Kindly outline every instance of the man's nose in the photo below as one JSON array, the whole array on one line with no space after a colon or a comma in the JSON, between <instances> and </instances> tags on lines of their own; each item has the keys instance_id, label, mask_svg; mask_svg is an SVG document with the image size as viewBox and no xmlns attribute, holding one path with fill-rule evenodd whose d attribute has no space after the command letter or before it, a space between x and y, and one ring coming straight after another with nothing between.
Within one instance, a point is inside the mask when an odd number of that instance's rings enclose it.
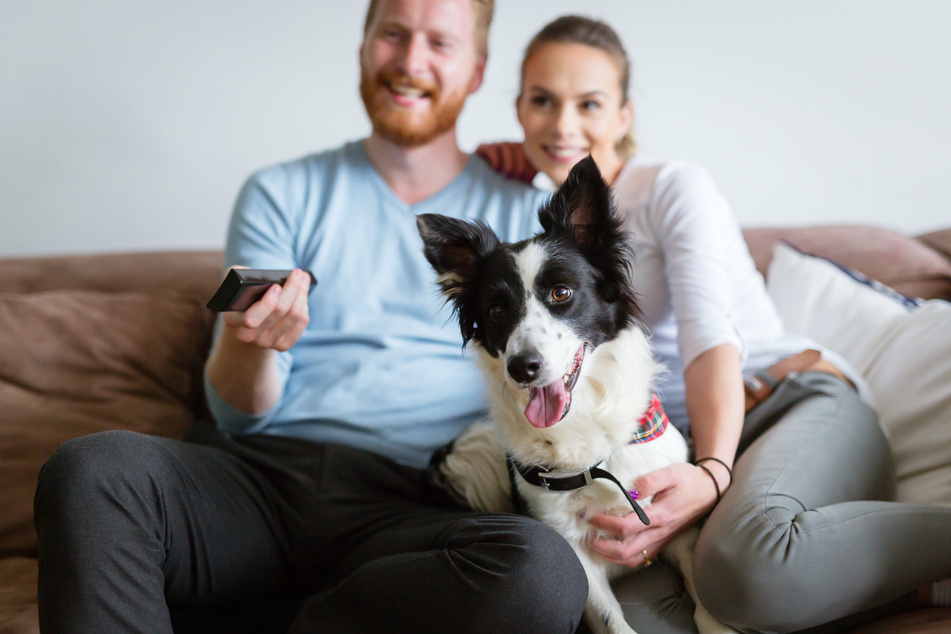
<instances>
[{"instance_id":1,"label":"man's nose","mask_svg":"<svg viewBox=\"0 0 951 634\"><path fill-rule=\"evenodd\" d=\"M429 52L428 45L425 34L414 34L407 40L402 52L402 69L408 76L413 77L421 75L425 72L429 62Z\"/></svg>"}]
</instances>

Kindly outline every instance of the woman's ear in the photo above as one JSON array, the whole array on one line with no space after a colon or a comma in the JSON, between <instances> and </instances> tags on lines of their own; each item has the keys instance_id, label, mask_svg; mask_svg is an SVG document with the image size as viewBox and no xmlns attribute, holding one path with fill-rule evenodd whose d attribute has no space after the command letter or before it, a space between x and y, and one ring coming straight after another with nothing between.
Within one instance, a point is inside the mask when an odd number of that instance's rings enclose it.
<instances>
[{"instance_id":1,"label":"woman's ear","mask_svg":"<svg viewBox=\"0 0 951 634\"><path fill-rule=\"evenodd\" d=\"M616 141L619 142L627 135L631 128L633 120L633 105L631 99L627 99L620 110L620 115L619 128L616 137Z\"/></svg>"},{"instance_id":2,"label":"woman's ear","mask_svg":"<svg viewBox=\"0 0 951 634\"><path fill-rule=\"evenodd\" d=\"M515 105L517 117L519 123L524 129L523 114L522 108L524 101L524 94L520 92L515 101Z\"/></svg>"}]
</instances>

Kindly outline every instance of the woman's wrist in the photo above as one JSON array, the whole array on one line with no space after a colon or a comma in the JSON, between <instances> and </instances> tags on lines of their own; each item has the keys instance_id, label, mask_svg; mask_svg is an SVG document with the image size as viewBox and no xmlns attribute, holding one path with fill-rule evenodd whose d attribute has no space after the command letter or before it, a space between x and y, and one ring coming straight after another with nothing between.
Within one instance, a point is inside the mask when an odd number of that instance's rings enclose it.
<instances>
[{"instance_id":1,"label":"woman's wrist","mask_svg":"<svg viewBox=\"0 0 951 634\"><path fill-rule=\"evenodd\" d=\"M732 484L732 468L724 461L713 456L706 456L694 460L693 464L704 471L711 480L715 488L716 494L716 501L718 504L723 495Z\"/></svg>"}]
</instances>

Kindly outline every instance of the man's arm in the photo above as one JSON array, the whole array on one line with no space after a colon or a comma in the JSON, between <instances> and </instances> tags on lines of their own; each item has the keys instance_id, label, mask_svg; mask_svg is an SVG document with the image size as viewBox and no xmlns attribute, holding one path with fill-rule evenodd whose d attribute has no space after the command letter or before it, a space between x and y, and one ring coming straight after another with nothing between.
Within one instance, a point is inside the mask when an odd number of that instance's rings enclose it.
<instances>
[{"instance_id":1,"label":"man's arm","mask_svg":"<svg viewBox=\"0 0 951 634\"><path fill-rule=\"evenodd\" d=\"M269 422L262 416L281 400L290 359L282 352L290 349L299 339L309 321L307 299L310 279L306 273L295 269L282 287L274 285L254 304L244 312L225 312L220 315L215 341L205 368L205 376L209 406L218 425L230 431L248 431ZM248 266L259 269L292 269L296 268L295 240L297 204L288 193L296 191L301 176L289 166L274 166L252 175L241 189L229 225L225 254L225 266Z\"/></svg>"}]
</instances>

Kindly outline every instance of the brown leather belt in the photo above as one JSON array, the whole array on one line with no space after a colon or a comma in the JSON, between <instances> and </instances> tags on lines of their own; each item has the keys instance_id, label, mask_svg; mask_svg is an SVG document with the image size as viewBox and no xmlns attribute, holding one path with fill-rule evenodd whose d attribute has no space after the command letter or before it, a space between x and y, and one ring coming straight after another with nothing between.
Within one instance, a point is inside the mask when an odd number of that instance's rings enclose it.
<instances>
[{"instance_id":1,"label":"brown leather belt","mask_svg":"<svg viewBox=\"0 0 951 634\"><path fill-rule=\"evenodd\" d=\"M768 397L779 383L792 373L813 372L823 372L836 376L854 387L851 381L831 363L823 359L819 350L809 349L784 359L772 366L749 377L744 380L745 398L745 412L748 412Z\"/></svg>"}]
</instances>

